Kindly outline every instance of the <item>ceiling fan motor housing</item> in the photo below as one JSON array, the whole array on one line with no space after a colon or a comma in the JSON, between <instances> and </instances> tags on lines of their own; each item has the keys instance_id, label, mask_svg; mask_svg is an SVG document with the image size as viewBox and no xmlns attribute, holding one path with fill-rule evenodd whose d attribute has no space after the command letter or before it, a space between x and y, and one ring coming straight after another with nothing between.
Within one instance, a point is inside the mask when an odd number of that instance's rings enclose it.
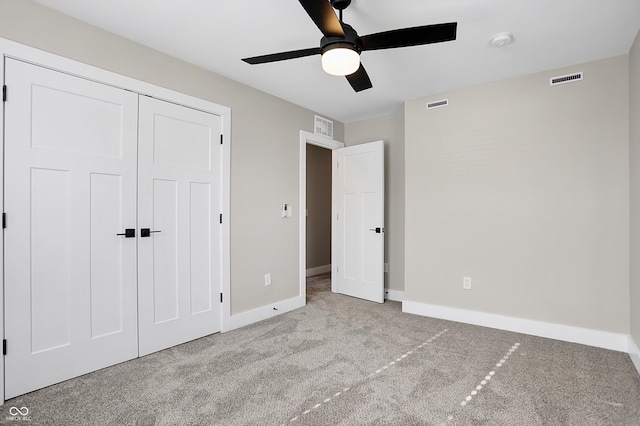
<instances>
[{"instance_id":1,"label":"ceiling fan motor housing","mask_svg":"<svg viewBox=\"0 0 640 426\"><path fill-rule=\"evenodd\" d=\"M346 8L350 5L351 1L352 0L330 0L332 7L338 10L342 10Z\"/></svg>"},{"instance_id":2,"label":"ceiling fan motor housing","mask_svg":"<svg viewBox=\"0 0 640 426\"><path fill-rule=\"evenodd\" d=\"M362 52L362 44L356 31L348 24L342 23L342 26L344 31L345 37L328 37L326 36L321 39L321 53L322 53L335 48L348 48L355 51L359 54Z\"/></svg>"}]
</instances>

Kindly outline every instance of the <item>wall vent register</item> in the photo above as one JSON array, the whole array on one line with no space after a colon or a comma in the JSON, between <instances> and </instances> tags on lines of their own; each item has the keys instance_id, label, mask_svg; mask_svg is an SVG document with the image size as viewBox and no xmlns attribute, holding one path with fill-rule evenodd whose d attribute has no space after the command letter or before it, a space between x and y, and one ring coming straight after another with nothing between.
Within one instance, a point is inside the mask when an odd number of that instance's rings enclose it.
<instances>
[{"instance_id":1,"label":"wall vent register","mask_svg":"<svg viewBox=\"0 0 640 426\"><path fill-rule=\"evenodd\" d=\"M314 133L317 134L328 137L333 139L333 121L327 119L316 115L315 116Z\"/></svg>"},{"instance_id":2,"label":"wall vent register","mask_svg":"<svg viewBox=\"0 0 640 426\"><path fill-rule=\"evenodd\" d=\"M583 72L578 72L580 73L577 73L555 77L550 78L550 84L551 86L578 81L582 80L583 78Z\"/></svg>"},{"instance_id":3,"label":"wall vent register","mask_svg":"<svg viewBox=\"0 0 640 426\"><path fill-rule=\"evenodd\" d=\"M427 103L426 107L427 109L431 109L435 108L448 106L448 99L444 99L444 100L435 101L433 102Z\"/></svg>"}]
</instances>

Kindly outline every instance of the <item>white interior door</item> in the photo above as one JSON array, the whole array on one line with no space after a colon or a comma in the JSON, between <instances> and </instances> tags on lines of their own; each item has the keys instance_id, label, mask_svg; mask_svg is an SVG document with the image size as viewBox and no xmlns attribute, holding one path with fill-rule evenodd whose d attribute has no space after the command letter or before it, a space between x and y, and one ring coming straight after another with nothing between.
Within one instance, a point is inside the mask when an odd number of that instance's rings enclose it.
<instances>
[{"instance_id":1,"label":"white interior door","mask_svg":"<svg viewBox=\"0 0 640 426\"><path fill-rule=\"evenodd\" d=\"M136 240L119 234L136 227L136 179L137 95L129 92L7 58L5 76L9 97L5 105L5 209L8 217L5 232L5 293L7 354L5 358L5 379L6 399L85 373L137 357Z\"/></svg>"},{"instance_id":2,"label":"white interior door","mask_svg":"<svg viewBox=\"0 0 640 426\"><path fill-rule=\"evenodd\" d=\"M221 325L221 226L218 219L221 209L221 176L222 146L220 142L222 122L219 116L151 98L140 96L139 169L139 227L150 229L150 235L139 239L139 348L140 356L220 331Z\"/></svg>"},{"instance_id":3,"label":"white interior door","mask_svg":"<svg viewBox=\"0 0 640 426\"><path fill-rule=\"evenodd\" d=\"M384 148L383 141L378 141L333 150L332 225L332 291L381 303L384 302Z\"/></svg>"}]
</instances>

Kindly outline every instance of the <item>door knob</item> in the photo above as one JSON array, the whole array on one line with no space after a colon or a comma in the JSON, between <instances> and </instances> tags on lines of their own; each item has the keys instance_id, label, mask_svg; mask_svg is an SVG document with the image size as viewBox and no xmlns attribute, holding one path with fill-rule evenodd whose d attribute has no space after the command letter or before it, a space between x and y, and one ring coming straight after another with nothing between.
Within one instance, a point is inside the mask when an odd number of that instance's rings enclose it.
<instances>
[{"instance_id":1,"label":"door knob","mask_svg":"<svg viewBox=\"0 0 640 426\"><path fill-rule=\"evenodd\" d=\"M150 228L141 228L140 230L140 234L141 238L144 237L150 237L150 234L153 233L158 233L162 231L158 230L150 230Z\"/></svg>"},{"instance_id":2,"label":"door knob","mask_svg":"<svg viewBox=\"0 0 640 426\"><path fill-rule=\"evenodd\" d=\"M384 228L376 227L378 228L371 228L368 230L372 231L376 231L374 232L379 233L384 232Z\"/></svg>"},{"instance_id":3,"label":"door knob","mask_svg":"<svg viewBox=\"0 0 640 426\"><path fill-rule=\"evenodd\" d=\"M120 236L125 236L125 238L135 238L135 229L133 228L127 228L124 233L119 233L115 235Z\"/></svg>"}]
</instances>

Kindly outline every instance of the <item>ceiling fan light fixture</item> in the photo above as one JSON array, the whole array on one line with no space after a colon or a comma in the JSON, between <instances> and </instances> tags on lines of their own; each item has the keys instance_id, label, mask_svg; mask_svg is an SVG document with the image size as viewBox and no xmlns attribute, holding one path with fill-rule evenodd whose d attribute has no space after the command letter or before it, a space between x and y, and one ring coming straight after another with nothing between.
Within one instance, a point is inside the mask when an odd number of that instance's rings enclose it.
<instances>
[{"instance_id":1,"label":"ceiling fan light fixture","mask_svg":"<svg viewBox=\"0 0 640 426\"><path fill-rule=\"evenodd\" d=\"M353 46L346 43L337 43L325 48L322 53L322 66L324 71L331 75L342 76L350 75L356 72L360 66L360 52Z\"/></svg>"},{"instance_id":2,"label":"ceiling fan light fixture","mask_svg":"<svg viewBox=\"0 0 640 426\"><path fill-rule=\"evenodd\" d=\"M452 22L404 28L366 35L361 37L353 27L343 21L342 16L343 9L349 6L352 0L299 0L300 4L323 35L318 48L309 48L264 55L241 59L247 63L253 65L306 57L319 54L322 56L321 61L324 71L331 75L344 76L355 92L372 88L372 83L364 67L360 62L360 54L365 51L400 48L452 41L456 40L458 22Z\"/></svg>"}]
</instances>

